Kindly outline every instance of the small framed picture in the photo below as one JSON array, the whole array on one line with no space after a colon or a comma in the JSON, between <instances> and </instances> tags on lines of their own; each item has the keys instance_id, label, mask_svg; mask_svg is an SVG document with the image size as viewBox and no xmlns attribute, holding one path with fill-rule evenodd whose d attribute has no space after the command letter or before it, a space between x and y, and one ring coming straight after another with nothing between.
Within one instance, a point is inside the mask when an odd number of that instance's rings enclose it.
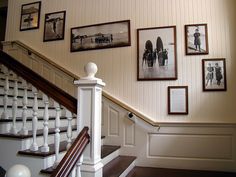
<instances>
[{"instance_id":1,"label":"small framed picture","mask_svg":"<svg viewBox=\"0 0 236 177\"><path fill-rule=\"evenodd\" d=\"M20 27L20 31L35 29L37 29L39 28L40 20L41 2L39 1L40 2L36 2L27 4L23 4L21 8L21 14Z\"/></svg>"},{"instance_id":2,"label":"small framed picture","mask_svg":"<svg viewBox=\"0 0 236 177\"><path fill-rule=\"evenodd\" d=\"M208 44L208 35L207 24L192 24L190 25L185 25L185 41L186 55L205 55L209 53Z\"/></svg>"},{"instance_id":3,"label":"small framed picture","mask_svg":"<svg viewBox=\"0 0 236 177\"><path fill-rule=\"evenodd\" d=\"M221 58L217 59L203 59L202 62L202 69L203 87L203 91L225 91L227 90L226 75L226 65L225 60L224 58Z\"/></svg>"},{"instance_id":4,"label":"small framed picture","mask_svg":"<svg viewBox=\"0 0 236 177\"><path fill-rule=\"evenodd\" d=\"M89 25L87 26L83 26L72 28L71 29L71 52L82 51L100 49L131 46L130 25L130 20L124 20L122 21L117 21L105 23Z\"/></svg>"},{"instance_id":5,"label":"small framed picture","mask_svg":"<svg viewBox=\"0 0 236 177\"><path fill-rule=\"evenodd\" d=\"M137 80L141 81L156 80L177 80L177 65L176 42L176 26L168 26L166 27L143 28L137 30L137 54L138 52L137 59Z\"/></svg>"},{"instance_id":6,"label":"small framed picture","mask_svg":"<svg viewBox=\"0 0 236 177\"><path fill-rule=\"evenodd\" d=\"M49 13L45 14L44 34L43 42L49 41L62 40L64 39L65 23L66 11L61 11L57 12Z\"/></svg>"},{"instance_id":7,"label":"small framed picture","mask_svg":"<svg viewBox=\"0 0 236 177\"><path fill-rule=\"evenodd\" d=\"M168 89L168 114L188 114L188 86L169 86Z\"/></svg>"}]
</instances>

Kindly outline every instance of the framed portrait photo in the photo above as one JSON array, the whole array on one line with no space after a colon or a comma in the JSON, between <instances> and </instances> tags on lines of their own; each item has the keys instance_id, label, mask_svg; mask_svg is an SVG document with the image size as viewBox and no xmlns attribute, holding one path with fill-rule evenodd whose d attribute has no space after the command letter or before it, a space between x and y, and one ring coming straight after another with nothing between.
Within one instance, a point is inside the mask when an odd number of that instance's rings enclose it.
<instances>
[{"instance_id":1,"label":"framed portrait photo","mask_svg":"<svg viewBox=\"0 0 236 177\"><path fill-rule=\"evenodd\" d=\"M65 25L66 11L61 11L57 12L49 13L45 14L44 32L43 42L44 40L44 42L48 41L63 40L64 38Z\"/></svg>"},{"instance_id":2,"label":"framed portrait photo","mask_svg":"<svg viewBox=\"0 0 236 177\"><path fill-rule=\"evenodd\" d=\"M131 45L130 28L130 20L125 20L123 21L119 21L104 23L85 26L76 27L71 29L71 52L82 51L100 49L129 46Z\"/></svg>"},{"instance_id":3,"label":"framed portrait photo","mask_svg":"<svg viewBox=\"0 0 236 177\"><path fill-rule=\"evenodd\" d=\"M226 73L226 65L225 60L224 58L221 58L217 59L203 59L202 62L202 71L203 87L203 91L225 91L227 90Z\"/></svg>"},{"instance_id":4,"label":"framed portrait photo","mask_svg":"<svg viewBox=\"0 0 236 177\"><path fill-rule=\"evenodd\" d=\"M137 59L137 81L160 80L177 80L177 65L176 42L176 26L168 26L166 27L142 28L137 30L137 54L138 58Z\"/></svg>"},{"instance_id":5,"label":"framed portrait photo","mask_svg":"<svg viewBox=\"0 0 236 177\"><path fill-rule=\"evenodd\" d=\"M188 86L169 86L168 89L168 114L188 114Z\"/></svg>"},{"instance_id":6,"label":"framed portrait photo","mask_svg":"<svg viewBox=\"0 0 236 177\"><path fill-rule=\"evenodd\" d=\"M21 8L21 14L20 27L20 31L30 30L33 29L37 29L39 28L40 20L41 2L39 1L40 2L36 2L27 4L23 4Z\"/></svg>"},{"instance_id":7,"label":"framed portrait photo","mask_svg":"<svg viewBox=\"0 0 236 177\"><path fill-rule=\"evenodd\" d=\"M192 24L190 25L185 25L185 43L186 55L205 55L209 53L208 44L208 35L207 24Z\"/></svg>"}]
</instances>

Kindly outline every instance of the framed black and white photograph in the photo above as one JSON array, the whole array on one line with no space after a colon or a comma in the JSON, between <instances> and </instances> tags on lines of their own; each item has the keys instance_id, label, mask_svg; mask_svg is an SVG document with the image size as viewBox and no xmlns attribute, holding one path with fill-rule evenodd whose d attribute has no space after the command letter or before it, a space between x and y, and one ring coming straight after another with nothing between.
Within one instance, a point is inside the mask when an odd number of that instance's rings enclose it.
<instances>
[{"instance_id":1,"label":"framed black and white photograph","mask_svg":"<svg viewBox=\"0 0 236 177\"><path fill-rule=\"evenodd\" d=\"M208 44L208 35L207 24L192 24L190 25L185 25L185 41L186 55L205 55L209 53Z\"/></svg>"},{"instance_id":2,"label":"framed black and white photograph","mask_svg":"<svg viewBox=\"0 0 236 177\"><path fill-rule=\"evenodd\" d=\"M41 2L39 1L40 2L36 2L27 4L23 4L21 8L21 14L20 27L20 31L35 29L37 29L39 28L40 20Z\"/></svg>"},{"instance_id":3,"label":"framed black and white photograph","mask_svg":"<svg viewBox=\"0 0 236 177\"><path fill-rule=\"evenodd\" d=\"M141 81L154 80L177 80L177 65L176 42L176 26L168 26L166 27L142 28L137 30L137 50L138 56L137 61L138 59L137 66L137 80Z\"/></svg>"},{"instance_id":4,"label":"framed black and white photograph","mask_svg":"<svg viewBox=\"0 0 236 177\"><path fill-rule=\"evenodd\" d=\"M43 40L44 42L48 41L63 40L64 38L65 25L66 11L59 11L61 12L57 12L49 13L45 14L44 32L44 36Z\"/></svg>"},{"instance_id":5,"label":"framed black and white photograph","mask_svg":"<svg viewBox=\"0 0 236 177\"><path fill-rule=\"evenodd\" d=\"M188 114L188 86L169 86L168 89L168 114Z\"/></svg>"},{"instance_id":6,"label":"framed black and white photograph","mask_svg":"<svg viewBox=\"0 0 236 177\"><path fill-rule=\"evenodd\" d=\"M217 59L203 59L202 62L202 69L203 87L203 91L225 91L227 90L226 75L226 65L225 60L224 58L221 58Z\"/></svg>"},{"instance_id":7,"label":"framed black and white photograph","mask_svg":"<svg viewBox=\"0 0 236 177\"><path fill-rule=\"evenodd\" d=\"M97 24L86 26L76 27L71 29L71 52L99 49L130 46L131 45L130 30L130 20L126 20L124 21L120 21L112 22Z\"/></svg>"}]
</instances>

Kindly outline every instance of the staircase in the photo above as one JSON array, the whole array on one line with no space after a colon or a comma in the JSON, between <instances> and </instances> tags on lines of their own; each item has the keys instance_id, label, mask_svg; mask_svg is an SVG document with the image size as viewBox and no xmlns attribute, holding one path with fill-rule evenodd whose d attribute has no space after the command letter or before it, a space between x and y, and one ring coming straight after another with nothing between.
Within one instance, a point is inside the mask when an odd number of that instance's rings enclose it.
<instances>
[{"instance_id":1,"label":"staircase","mask_svg":"<svg viewBox=\"0 0 236 177\"><path fill-rule=\"evenodd\" d=\"M28 166L32 173L32 177L43 176L48 176L52 174L67 151L71 146L74 140L77 136L77 119L76 113L70 104L56 101L59 96L48 95L42 88L37 88L33 85L38 81L33 81L33 83L28 82L13 71L2 64L0 72L0 142L1 140L0 153L1 157L0 164L4 169L8 169L11 166L19 163ZM101 153L101 161L104 166L102 170L104 177L111 177L126 176L134 166L136 157L130 156L122 156L119 150L121 146L103 145L102 142ZM77 163L76 168L72 171L71 176L76 177L80 175L77 172L79 168L79 163ZM24 72L25 69L18 68L18 66L13 66ZM43 83L43 87L48 87L48 83ZM69 97L74 102L72 98L65 94L64 97ZM36 79L32 74L31 79ZM106 137L102 136L102 140Z\"/></svg>"}]
</instances>

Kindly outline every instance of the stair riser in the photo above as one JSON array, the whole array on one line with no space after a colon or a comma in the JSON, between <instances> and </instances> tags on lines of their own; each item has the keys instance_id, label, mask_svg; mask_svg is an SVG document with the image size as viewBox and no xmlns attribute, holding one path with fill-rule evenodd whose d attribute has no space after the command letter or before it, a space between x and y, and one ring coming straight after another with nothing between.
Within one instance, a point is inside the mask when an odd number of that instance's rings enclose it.
<instances>
[{"instance_id":1,"label":"stair riser","mask_svg":"<svg viewBox=\"0 0 236 177\"><path fill-rule=\"evenodd\" d=\"M56 115L56 111L54 109L50 109L48 110L49 116L50 117L55 117ZM43 117L44 113L44 109L39 109L37 113L39 114L36 116L40 117ZM28 109L26 114L28 117L32 117L33 113L33 110L32 109ZM17 111L16 116L18 117L22 117L22 109L19 108ZM12 108L8 108L7 111L9 117L12 117ZM0 116L1 116L3 112L3 108L0 108Z\"/></svg>"},{"instance_id":2,"label":"stair riser","mask_svg":"<svg viewBox=\"0 0 236 177\"><path fill-rule=\"evenodd\" d=\"M6 133L10 131L12 124L12 122L9 122L5 123L1 123L0 126L0 133ZM48 127L50 128L54 128L55 126L55 120L49 120L48 123L49 123ZM68 124L68 120L64 119L59 121L61 122L60 123L62 127L67 126ZM32 123L31 121L27 121L26 123L26 127L28 130L32 130ZM22 121L20 122L17 121L16 123L16 127L18 131L21 130L22 126ZM43 129L43 122L44 121L40 120L38 122L38 129ZM73 119L72 121L72 125L76 125L76 119Z\"/></svg>"},{"instance_id":3,"label":"stair riser","mask_svg":"<svg viewBox=\"0 0 236 177\"><path fill-rule=\"evenodd\" d=\"M18 98L17 101L17 106L23 106L23 99L22 98ZM14 98L10 97L9 96L7 105L11 106L13 103L13 99ZM38 106L40 107L44 107L45 105L43 101L44 100L38 100ZM28 99L28 103L27 106L31 105L30 106L32 107L34 103L34 100L32 99ZM4 105L3 102L3 97L0 97L0 105Z\"/></svg>"}]
</instances>

